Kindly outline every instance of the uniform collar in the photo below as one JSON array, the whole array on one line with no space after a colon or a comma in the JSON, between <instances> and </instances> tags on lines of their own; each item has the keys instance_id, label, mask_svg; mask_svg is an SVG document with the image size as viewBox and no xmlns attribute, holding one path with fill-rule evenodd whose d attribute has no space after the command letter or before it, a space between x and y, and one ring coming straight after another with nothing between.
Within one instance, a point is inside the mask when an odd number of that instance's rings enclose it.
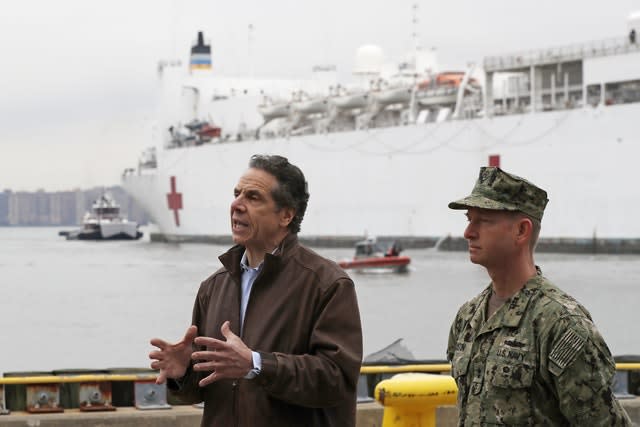
<instances>
[{"instance_id":1,"label":"uniform collar","mask_svg":"<svg viewBox=\"0 0 640 427\"><path fill-rule=\"evenodd\" d=\"M482 332L487 332L502 327L517 327L520 323L528 305L531 300L539 291L542 278L540 269L536 266L537 273L534 277L530 278L520 290L506 301L482 327ZM484 294L483 304L479 304L482 308L482 317L486 308L486 303L490 295L491 286L489 286Z\"/></svg>"}]
</instances>

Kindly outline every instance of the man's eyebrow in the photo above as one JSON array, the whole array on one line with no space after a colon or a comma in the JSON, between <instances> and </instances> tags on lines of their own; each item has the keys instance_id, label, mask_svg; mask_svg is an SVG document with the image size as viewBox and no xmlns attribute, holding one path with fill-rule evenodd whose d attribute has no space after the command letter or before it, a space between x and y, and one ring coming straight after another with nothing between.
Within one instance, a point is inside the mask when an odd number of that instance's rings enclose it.
<instances>
[{"instance_id":1,"label":"man's eyebrow","mask_svg":"<svg viewBox=\"0 0 640 427\"><path fill-rule=\"evenodd\" d=\"M252 196L260 196L264 193L263 192L261 189L257 188L249 188L245 189L245 191L246 194Z\"/></svg>"}]
</instances>

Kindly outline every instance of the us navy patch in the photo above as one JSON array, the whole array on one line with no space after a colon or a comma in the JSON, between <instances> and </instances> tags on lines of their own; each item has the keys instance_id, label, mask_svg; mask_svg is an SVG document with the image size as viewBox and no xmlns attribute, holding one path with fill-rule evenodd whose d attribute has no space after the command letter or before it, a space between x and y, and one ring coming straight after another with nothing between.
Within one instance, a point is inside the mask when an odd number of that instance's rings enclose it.
<instances>
[{"instance_id":1,"label":"us navy patch","mask_svg":"<svg viewBox=\"0 0 640 427\"><path fill-rule=\"evenodd\" d=\"M521 362L525 359L526 355L525 353L519 351L511 350L510 350L506 348L500 348L496 351L496 355L502 358L513 360L520 362Z\"/></svg>"},{"instance_id":2,"label":"us navy patch","mask_svg":"<svg viewBox=\"0 0 640 427\"><path fill-rule=\"evenodd\" d=\"M574 360L576 356L582 349L587 339L579 335L574 330L570 330L566 331L550 352L549 356L549 360L557 365L562 370L566 368Z\"/></svg>"}]
</instances>

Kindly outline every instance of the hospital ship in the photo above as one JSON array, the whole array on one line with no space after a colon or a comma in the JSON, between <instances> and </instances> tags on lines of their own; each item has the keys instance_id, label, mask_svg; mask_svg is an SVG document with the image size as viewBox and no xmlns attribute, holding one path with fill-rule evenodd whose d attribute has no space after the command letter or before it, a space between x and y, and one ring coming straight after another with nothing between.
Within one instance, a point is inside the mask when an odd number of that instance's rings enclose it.
<instances>
[{"instance_id":1,"label":"hospital ship","mask_svg":"<svg viewBox=\"0 0 640 427\"><path fill-rule=\"evenodd\" d=\"M163 61L157 65L162 96L154 142L122 176L122 187L149 212L156 226L150 235L153 240L223 242L230 237L229 207L235 185L252 154L280 154L302 168L309 183L310 201L300 234L301 239L321 245L349 244L368 236L391 238L415 245L430 246L448 237L461 238L465 223L464 214L447 209L447 202L469 194L481 166L493 165L526 178L548 191L550 200L543 221L541 241L601 243L614 251L640 247L640 224L632 213L640 211L640 188L634 176L640 152L640 46L635 34L640 31L640 13L632 13L618 35L608 39L488 57L462 70L439 69L434 52L416 49L409 59L392 67L384 63L382 50L374 45L361 46L355 53L352 82L340 83L334 66L315 66L307 80L235 78L216 75L210 46L201 32L194 41L188 63Z\"/></svg>"}]
</instances>

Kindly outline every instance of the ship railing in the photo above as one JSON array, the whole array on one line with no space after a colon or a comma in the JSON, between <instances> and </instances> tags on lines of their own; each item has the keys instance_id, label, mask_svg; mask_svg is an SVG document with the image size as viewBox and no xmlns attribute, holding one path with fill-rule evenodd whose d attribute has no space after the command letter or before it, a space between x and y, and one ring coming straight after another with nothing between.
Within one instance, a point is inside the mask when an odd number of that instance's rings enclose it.
<instances>
[{"instance_id":1,"label":"ship railing","mask_svg":"<svg viewBox=\"0 0 640 427\"><path fill-rule=\"evenodd\" d=\"M537 89L537 94L542 96L551 95L555 95L556 97L560 97L564 96L566 90L570 94L577 93L581 93L583 88L582 84L574 84L565 86L560 86L553 88L548 87ZM522 99L525 98L530 97L531 93L530 89L524 89L516 91L514 90L507 91L499 96L494 97L494 100L500 100L504 98L509 99L513 99L518 98Z\"/></svg>"},{"instance_id":2,"label":"ship railing","mask_svg":"<svg viewBox=\"0 0 640 427\"><path fill-rule=\"evenodd\" d=\"M585 58L606 56L640 51L640 44L631 41L627 38L623 37L618 37L578 44L574 44L566 46L524 51L501 56L490 56L485 58L483 63L485 71L492 72L513 70L538 65L551 64L579 60Z\"/></svg>"},{"instance_id":3,"label":"ship railing","mask_svg":"<svg viewBox=\"0 0 640 427\"><path fill-rule=\"evenodd\" d=\"M578 108L582 108L582 94L583 86L580 84L573 84L565 87L561 86L554 88L542 88L537 90L537 94L544 99L534 101L536 111L566 110ZM492 110L492 115L498 115L521 114L525 112L531 112L531 90L525 89L517 91L508 91L493 98L494 104Z\"/></svg>"}]
</instances>

